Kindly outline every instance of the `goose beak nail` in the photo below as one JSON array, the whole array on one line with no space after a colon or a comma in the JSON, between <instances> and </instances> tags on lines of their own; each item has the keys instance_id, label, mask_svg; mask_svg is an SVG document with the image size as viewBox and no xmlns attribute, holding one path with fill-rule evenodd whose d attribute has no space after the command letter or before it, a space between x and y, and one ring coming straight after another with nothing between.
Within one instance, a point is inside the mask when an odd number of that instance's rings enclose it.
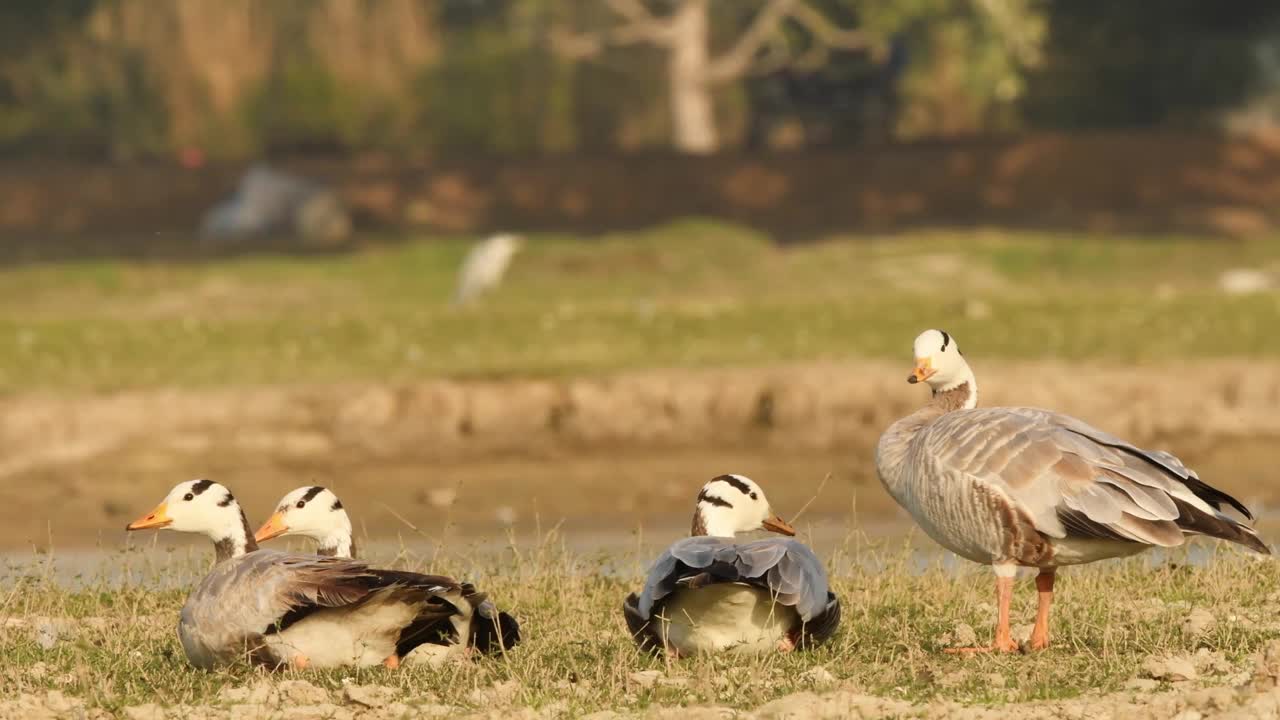
<instances>
[{"instance_id":1,"label":"goose beak nail","mask_svg":"<svg viewBox=\"0 0 1280 720\"><path fill-rule=\"evenodd\" d=\"M926 381L936 372L931 366L931 360L928 358L924 358L918 361L911 375L908 376L907 383L914 384Z\"/></svg>"},{"instance_id":2,"label":"goose beak nail","mask_svg":"<svg viewBox=\"0 0 1280 720\"><path fill-rule=\"evenodd\" d=\"M285 533L288 529L283 514L277 511L266 522L255 534L255 542L263 542L277 537Z\"/></svg>"},{"instance_id":3,"label":"goose beak nail","mask_svg":"<svg viewBox=\"0 0 1280 720\"><path fill-rule=\"evenodd\" d=\"M789 536L794 536L796 533L795 529L788 523L776 515L767 518L762 524L763 528L770 531Z\"/></svg>"},{"instance_id":4,"label":"goose beak nail","mask_svg":"<svg viewBox=\"0 0 1280 720\"><path fill-rule=\"evenodd\" d=\"M161 503L151 512L126 526L126 530L132 531L136 530L157 528L163 528L172 523L172 519L167 515L167 507L165 503Z\"/></svg>"}]
</instances>

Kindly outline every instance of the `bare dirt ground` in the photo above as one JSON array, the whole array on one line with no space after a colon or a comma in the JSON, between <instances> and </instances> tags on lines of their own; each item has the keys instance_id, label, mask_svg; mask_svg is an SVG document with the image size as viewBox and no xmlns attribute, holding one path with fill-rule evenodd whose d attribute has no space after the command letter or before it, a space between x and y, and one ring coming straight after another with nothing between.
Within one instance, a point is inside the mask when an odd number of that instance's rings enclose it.
<instances>
[{"instance_id":1,"label":"bare dirt ground","mask_svg":"<svg viewBox=\"0 0 1280 720\"><path fill-rule=\"evenodd\" d=\"M795 693L747 710L712 704L685 706L654 705L642 711L603 711L577 716L592 720L639 718L693 720L808 720L862 718L993 720L1012 717L1036 719L1125 718L1129 720L1263 720L1280 717L1280 689L1275 686L1280 667L1280 642L1261 654L1255 672L1240 671L1240 685L1217 685L1189 680L1161 681L1146 677L1136 677L1125 691L1072 699L1031 702L1015 706L983 707L952 701L918 703L868 695L826 680L830 673L812 673L822 690ZM553 703L538 710L510 702L520 688L508 683L496 684L476 697L489 700L490 710L471 711L381 685L349 684L340 692L328 691L302 679L273 683L264 681L248 686L226 688L214 706L148 704L123 707L119 713L85 706L83 701L55 690L0 700L0 718L18 720L119 717L134 720L229 720L247 718L302 720L388 720L409 717L514 720L575 717ZM671 681L658 671L637 675L635 682L654 686ZM1175 664L1192 664L1195 658L1180 658Z\"/></svg>"},{"instance_id":2,"label":"bare dirt ground","mask_svg":"<svg viewBox=\"0 0 1280 720\"><path fill-rule=\"evenodd\" d=\"M15 395L0 406L0 549L115 543L123 524L145 510L177 481L208 475L233 488L252 516L265 511L290 488L314 482L333 486L357 512L357 525L371 539L449 528L469 535L489 535L562 523L568 528L590 529L683 524L693 489L715 473L740 472L760 479L784 514L812 499L811 516L846 515L854 508L883 517L893 507L873 476L874 443L885 427L923 401L923 390L887 378L905 378L905 370L881 362L850 365L707 371L650 371L597 378L187 390L155 390L79 396ZM1280 431L1280 367L1223 361L1178 366L1082 367L1035 362L984 365L983 405L1022 404L1063 410L1138 443L1174 451L1209 480L1264 510L1280 497L1271 448Z\"/></svg>"}]
</instances>

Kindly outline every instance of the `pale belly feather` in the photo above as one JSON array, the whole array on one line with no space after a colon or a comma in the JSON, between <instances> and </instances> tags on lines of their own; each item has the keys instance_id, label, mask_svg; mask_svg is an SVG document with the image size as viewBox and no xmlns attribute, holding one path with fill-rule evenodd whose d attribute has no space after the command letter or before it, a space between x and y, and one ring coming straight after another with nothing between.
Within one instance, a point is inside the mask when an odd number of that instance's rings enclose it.
<instances>
[{"instance_id":1,"label":"pale belly feather","mask_svg":"<svg viewBox=\"0 0 1280 720\"><path fill-rule=\"evenodd\" d=\"M1149 549L1153 546L1140 543L1115 540L1066 537L1068 538L1050 538L1054 549L1053 566L1060 566L1090 563L1100 560L1129 556Z\"/></svg>"},{"instance_id":2,"label":"pale belly feather","mask_svg":"<svg viewBox=\"0 0 1280 720\"><path fill-rule=\"evenodd\" d=\"M769 592L760 588L736 583L719 583L692 590L680 590L668 599L657 619L660 635L671 646L683 654L731 652L752 654L776 651L788 632L801 626L800 619L794 608L776 603Z\"/></svg>"},{"instance_id":3,"label":"pale belly feather","mask_svg":"<svg viewBox=\"0 0 1280 720\"><path fill-rule=\"evenodd\" d=\"M265 643L277 657L284 659L303 657L311 667L369 666L379 664L395 652L400 629L409 625L417 615L418 605L398 602L368 603L353 609L342 608L318 611L292 625L282 632L265 636Z\"/></svg>"}]
</instances>

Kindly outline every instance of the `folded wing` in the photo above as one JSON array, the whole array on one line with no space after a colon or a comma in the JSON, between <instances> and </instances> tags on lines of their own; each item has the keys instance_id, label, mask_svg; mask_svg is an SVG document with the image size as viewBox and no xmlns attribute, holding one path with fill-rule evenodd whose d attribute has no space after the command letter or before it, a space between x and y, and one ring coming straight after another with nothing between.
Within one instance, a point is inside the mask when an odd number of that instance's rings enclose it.
<instances>
[{"instance_id":1,"label":"folded wing","mask_svg":"<svg viewBox=\"0 0 1280 720\"><path fill-rule=\"evenodd\" d=\"M988 408L948 413L932 425L923 439L938 475L977 479L1009 497L1028 515L1036 531L1052 538L1077 537L1117 540L1160 546L1181 545L1185 534L1202 534L1237 542L1259 552L1270 552L1252 528L1222 513L1222 505L1229 505L1251 519L1248 509L1234 497L1207 484L1170 453L1144 450L1068 416L1033 408Z\"/></svg>"}]
</instances>

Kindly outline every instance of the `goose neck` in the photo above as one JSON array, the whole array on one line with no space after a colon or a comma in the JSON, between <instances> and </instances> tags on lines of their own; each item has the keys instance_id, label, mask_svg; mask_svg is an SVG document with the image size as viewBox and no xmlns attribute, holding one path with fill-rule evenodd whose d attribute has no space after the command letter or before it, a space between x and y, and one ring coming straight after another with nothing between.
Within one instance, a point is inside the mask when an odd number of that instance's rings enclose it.
<instances>
[{"instance_id":1,"label":"goose neck","mask_svg":"<svg viewBox=\"0 0 1280 720\"><path fill-rule=\"evenodd\" d=\"M237 509L238 522L230 523L219 533L214 538L216 562L221 562L235 558L257 550L258 546L249 527L249 523L242 510Z\"/></svg>"},{"instance_id":2,"label":"goose neck","mask_svg":"<svg viewBox=\"0 0 1280 720\"><path fill-rule=\"evenodd\" d=\"M734 537L736 533L732 518L722 513L707 513L700 504L695 510L690 535L695 536Z\"/></svg>"},{"instance_id":3,"label":"goose neck","mask_svg":"<svg viewBox=\"0 0 1280 720\"><path fill-rule=\"evenodd\" d=\"M328 557L351 558L356 558L355 546L350 533L336 532L319 540L317 554Z\"/></svg>"},{"instance_id":4,"label":"goose neck","mask_svg":"<svg viewBox=\"0 0 1280 720\"><path fill-rule=\"evenodd\" d=\"M934 390L930 404L934 408L942 413L965 409L974 409L977 405L977 387L976 380L971 373L967 378L953 386Z\"/></svg>"}]
</instances>

